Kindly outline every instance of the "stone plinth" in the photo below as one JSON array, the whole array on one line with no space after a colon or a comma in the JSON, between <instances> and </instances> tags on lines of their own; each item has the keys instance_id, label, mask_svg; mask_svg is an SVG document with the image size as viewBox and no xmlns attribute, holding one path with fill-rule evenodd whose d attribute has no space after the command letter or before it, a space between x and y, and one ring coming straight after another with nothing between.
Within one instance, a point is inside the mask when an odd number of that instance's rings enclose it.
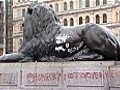
<instances>
[{"instance_id":1,"label":"stone plinth","mask_svg":"<svg viewBox=\"0 0 120 90\"><path fill-rule=\"evenodd\" d=\"M114 65L117 63L113 61L72 61L70 62L41 62L23 63L0 63L0 90L88 90L120 90L120 65Z\"/></svg>"}]
</instances>

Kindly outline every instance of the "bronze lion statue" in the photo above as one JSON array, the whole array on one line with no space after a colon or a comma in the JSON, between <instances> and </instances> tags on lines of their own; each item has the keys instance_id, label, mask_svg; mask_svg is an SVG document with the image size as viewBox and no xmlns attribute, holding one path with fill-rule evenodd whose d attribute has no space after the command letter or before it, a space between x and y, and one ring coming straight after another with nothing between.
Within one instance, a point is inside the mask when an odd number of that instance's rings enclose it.
<instances>
[{"instance_id":1,"label":"bronze lion statue","mask_svg":"<svg viewBox=\"0 0 120 90\"><path fill-rule=\"evenodd\" d=\"M99 25L90 23L77 26L64 26L61 24L59 19L53 9L42 4L38 2L35 2L31 4L26 13L24 22L23 27L23 43L18 53L7 54L5 55L0 57L0 62L7 62L32 61L57 61L76 60L119 60L120 58L120 43L112 32L106 27Z\"/></svg>"}]
</instances>

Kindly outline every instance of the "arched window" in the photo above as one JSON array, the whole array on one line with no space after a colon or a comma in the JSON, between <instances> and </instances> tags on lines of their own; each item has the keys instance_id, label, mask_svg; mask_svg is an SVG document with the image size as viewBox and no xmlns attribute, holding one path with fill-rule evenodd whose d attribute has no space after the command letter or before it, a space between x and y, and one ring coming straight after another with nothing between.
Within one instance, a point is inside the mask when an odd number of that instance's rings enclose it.
<instances>
[{"instance_id":1,"label":"arched window","mask_svg":"<svg viewBox=\"0 0 120 90\"><path fill-rule=\"evenodd\" d=\"M23 27L21 23L20 27L20 31L23 31Z\"/></svg>"},{"instance_id":2,"label":"arched window","mask_svg":"<svg viewBox=\"0 0 120 90\"><path fill-rule=\"evenodd\" d=\"M74 24L74 22L73 18L70 18L70 26L73 26Z\"/></svg>"},{"instance_id":3,"label":"arched window","mask_svg":"<svg viewBox=\"0 0 120 90\"><path fill-rule=\"evenodd\" d=\"M90 17L88 16L86 16L85 21L85 23L89 23L90 21Z\"/></svg>"},{"instance_id":4,"label":"arched window","mask_svg":"<svg viewBox=\"0 0 120 90\"><path fill-rule=\"evenodd\" d=\"M105 14L103 14L103 23L107 23L107 15Z\"/></svg>"},{"instance_id":5,"label":"arched window","mask_svg":"<svg viewBox=\"0 0 120 90\"><path fill-rule=\"evenodd\" d=\"M67 19L64 19L64 26L67 26L68 24Z\"/></svg>"},{"instance_id":6,"label":"arched window","mask_svg":"<svg viewBox=\"0 0 120 90\"><path fill-rule=\"evenodd\" d=\"M91 6L88 4L90 4L89 0L85 0L85 6L87 7Z\"/></svg>"},{"instance_id":7,"label":"arched window","mask_svg":"<svg viewBox=\"0 0 120 90\"><path fill-rule=\"evenodd\" d=\"M67 10L67 4L68 3L64 2L64 10Z\"/></svg>"},{"instance_id":8,"label":"arched window","mask_svg":"<svg viewBox=\"0 0 120 90\"><path fill-rule=\"evenodd\" d=\"M107 0L103 0L103 5L106 4L107 4Z\"/></svg>"},{"instance_id":9,"label":"arched window","mask_svg":"<svg viewBox=\"0 0 120 90\"><path fill-rule=\"evenodd\" d=\"M50 4L49 6L52 8L54 7Z\"/></svg>"},{"instance_id":10,"label":"arched window","mask_svg":"<svg viewBox=\"0 0 120 90\"><path fill-rule=\"evenodd\" d=\"M26 16L25 15L25 9L22 9L22 17Z\"/></svg>"},{"instance_id":11,"label":"arched window","mask_svg":"<svg viewBox=\"0 0 120 90\"><path fill-rule=\"evenodd\" d=\"M70 1L70 9L73 9L73 1Z\"/></svg>"},{"instance_id":12,"label":"arched window","mask_svg":"<svg viewBox=\"0 0 120 90\"><path fill-rule=\"evenodd\" d=\"M96 24L99 24L100 22L100 16L98 15L96 15Z\"/></svg>"},{"instance_id":13,"label":"arched window","mask_svg":"<svg viewBox=\"0 0 120 90\"><path fill-rule=\"evenodd\" d=\"M79 8L83 7L82 6L82 0L79 0Z\"/></svg>"},{"instance_id":14,"label":"arched window","mask_svg":"<svg viewBox=\"0 0 120 90\"><path fill-rule=\"evenodd\" d=\"M79 25L83 23L83 21L82 17L79 17Z\"/></svg>"},{"instance_id":15,"label":"arched window","mask_svg":"<svg viewBox=\"0 0 120 90\"><path fill-rule=\"evenodd\" d=\"M56 2L55 7L55 11L58 12L59 10L59 6Z\"/></svg>"},{"instance_id":16,"label":"arched window","mask_svg":"<svg viewBox=\"0 0 120 90\"><path fill-rule=\"evenodd\" d=\"M99 6L100 5L100 1L98 0L96 0L96 6ZM105 0L103 0L103 1L104 1Z\"/></svg>"}]
</instances>

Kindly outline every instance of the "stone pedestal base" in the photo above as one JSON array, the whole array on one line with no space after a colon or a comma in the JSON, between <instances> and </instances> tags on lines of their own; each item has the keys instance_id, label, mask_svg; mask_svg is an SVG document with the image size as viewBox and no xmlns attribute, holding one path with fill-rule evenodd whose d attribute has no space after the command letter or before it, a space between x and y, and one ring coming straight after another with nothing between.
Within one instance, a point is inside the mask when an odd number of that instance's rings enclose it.
<instances>
[{"instance_id":1,"label":"stone pedestal base","mask_svg":"<svg viewBox=\"0 0 120 90\"><path fill-rule=\"evenodd\" d=\"M73 61L69 62L41 62L23 63L0 63L0 90L120 90L120 65L118 65L120 62L110 61Z\"/></svg>"}]
</instances>

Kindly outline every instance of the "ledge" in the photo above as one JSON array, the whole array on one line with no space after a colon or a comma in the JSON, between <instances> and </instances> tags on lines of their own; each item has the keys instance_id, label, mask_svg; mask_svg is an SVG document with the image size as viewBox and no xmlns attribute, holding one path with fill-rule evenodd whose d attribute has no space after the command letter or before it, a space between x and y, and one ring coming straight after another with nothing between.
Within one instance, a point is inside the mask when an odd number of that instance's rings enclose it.
<instances>
[{"instance_id":1,"label":"ledge","mask_svg":"<svg viewBox=\"0 0 120 90\"><path fill-rule=\"evenodd\" d=\"M32 62L18 63L20 62L16 63L0 63L1 68L2 67L6 66L4 67L37 67L35 66L40 67L61 67L59 66L63 67L67 67L80 66L107 66L120 65L120 62L118 61L65 61L67 62L63 61L65 62Z\"/></svg>"}]
</instances>

